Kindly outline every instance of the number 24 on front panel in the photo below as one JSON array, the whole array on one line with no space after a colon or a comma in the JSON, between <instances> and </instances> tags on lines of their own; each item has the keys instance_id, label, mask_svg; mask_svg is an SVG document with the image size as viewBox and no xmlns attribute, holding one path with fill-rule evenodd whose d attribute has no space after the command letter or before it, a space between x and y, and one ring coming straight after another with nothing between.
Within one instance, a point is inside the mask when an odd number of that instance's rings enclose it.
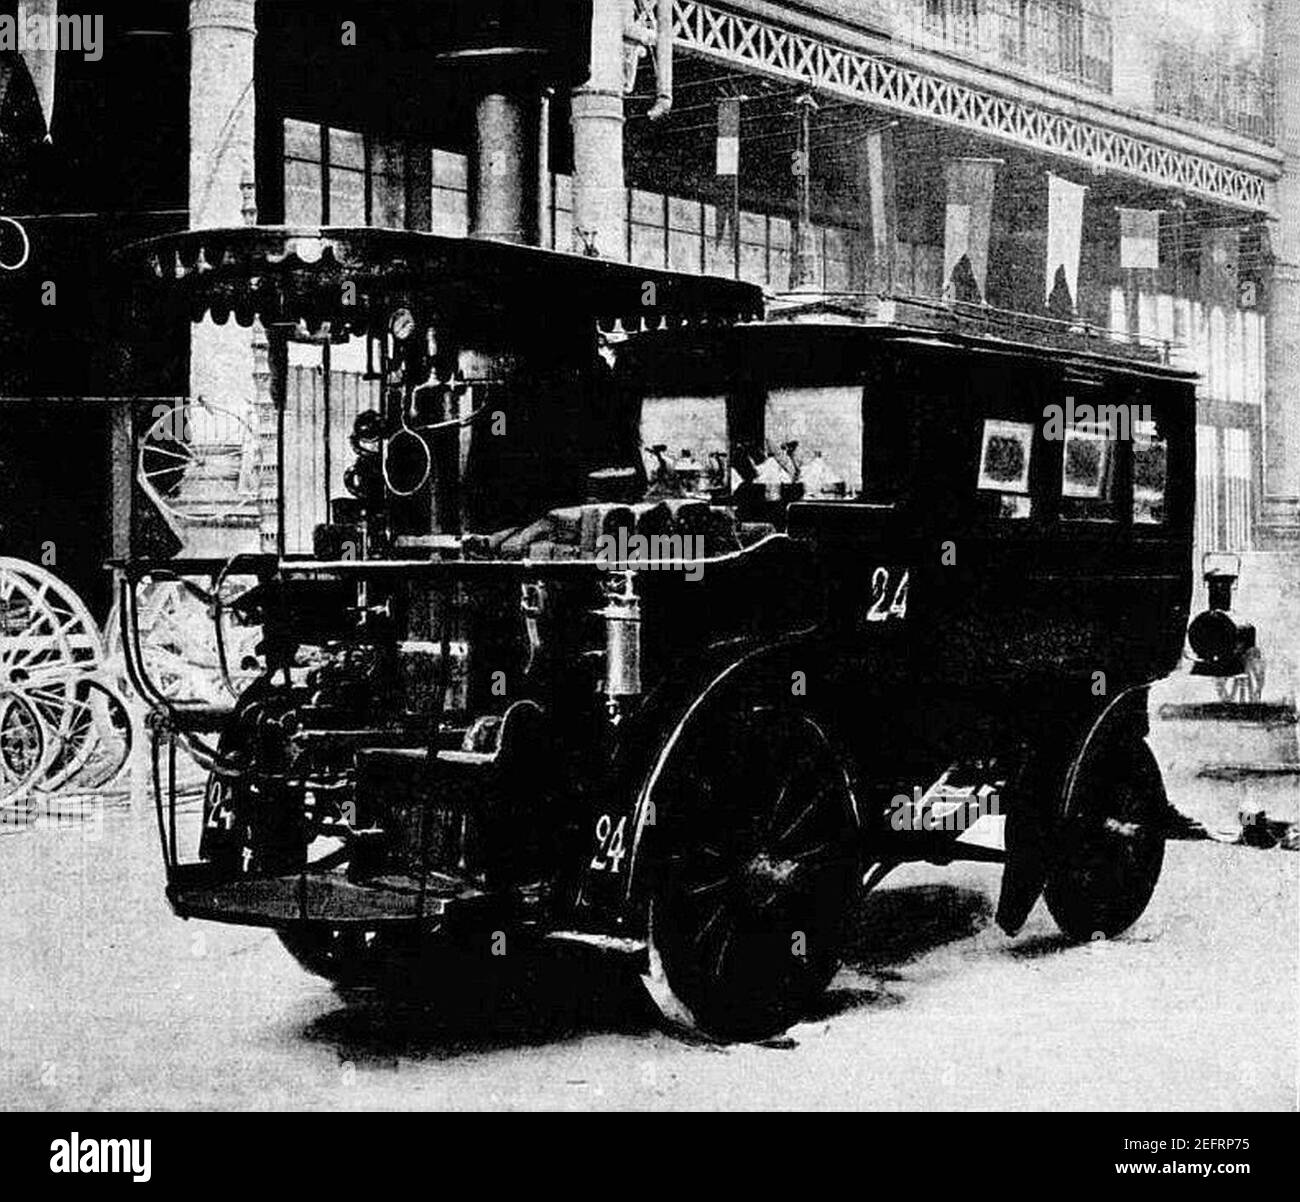
<instances>
[{"instance_id":1,"label":"number 24 on front panel","mask_svg":"<svg viewBox=\"0 0 1300 1202\"><path fill-rule=\"evenodd\" d=\"M865 616L865 621L872 624L906 620L910 580L910 571L877 566L872 575L870 591L870 605Z\"/></svg>"}]
</instances>

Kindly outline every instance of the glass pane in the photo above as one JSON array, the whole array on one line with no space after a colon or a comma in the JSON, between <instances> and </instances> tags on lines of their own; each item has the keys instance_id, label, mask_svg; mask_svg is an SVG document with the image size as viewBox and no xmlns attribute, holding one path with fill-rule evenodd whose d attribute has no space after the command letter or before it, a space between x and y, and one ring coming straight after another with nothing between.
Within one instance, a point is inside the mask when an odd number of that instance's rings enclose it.
<instances>
[{"instance_id":1,"label":"glass pane","mask_svg":"<svg viewBox=\"0 0 1300 1202\"><path fill-rule=\"evenodd\" d=\"M1165 516L1165 497L1167 478L1167 443L1157 435L1155 423L1138 423L1134 440L1133 485L1133 520L1136 524L1155 525L1163 523Z\"/></svg>"},{"instance_id":2,"label":"glass pane","mask_svg":"<svg viewBox=\"0 0 1300 1202\"><path fill-rule=\"evenodd\" d=\"M726 401L723 396L703 397L647 397L642 404L640 437L644 452L647 477L653 482L666 472L674 472L678 481L697 472L700 485L713 488L727 487L729 474L727 470L729 445Z\"/></svg>"},{"instance_id":3,"label":"glass pane","mask_svg":"<svg viewBox=\"0 0 1300 1202\"><path fill-rule=\"evenodd\" d=\"M1112 431L1102 424L1076 422L1067 427L1065 433L1061 491L1062 495L1061 512L1066 520L1115 520L1114 488L1117 444Z\"/></svg>"},{"instance_id":4,"label":"glass pane","mask_svg":"<svg viewBox=\"0 0 1300 1202\"><path fill-rule=\"evenodd\" d=\"M779 453L798 468L796 482L803 484L806 499L856 499L863 491L863 407L861 386L836 386L771 391L766 408L766 435L769 453Z\"/></svg>"},{"instance_id":5,"label":"glass pane","mask_svg":"<svg viewBox=\"0 0 1300 1202\"><path fill-rule=\"evenodd\" d=\"M285 146L285 158L316 162L320 162L320 127L315 124L286 118L284 124Z\"/></svg>"},{"instance_id":6,"label":"glass pane","mask_svg":"<svg viewBox=\"0 0 1300 1202\"><path fill-rule=\"evenodd\" d=\"M650 267L665 267L664 231L662 226L650 226L634 222L632 226L632 249L631 260L634 265Z\"/></svg>"},{"instance_id":7,"label":"glass pane","mask_svg":"<svg viewBox=\"0 0 1300 1202\"><path fill-rule=\"evenodd\" d=\"M687 233L676 231L670 231L669 240L669 268L679 271L698 275L702 271L701 254L701 240L698 233Z\"/></svg>"},{"instance_id":8,"label":"glass pane","mask_svg":"<svg viewBox=\"0 0 1300 1202\"><path fill-rule=\"evenodd\" d=\"M333 166L363 171L365 166L365 148L363 135L357 132L335 129L330 129L330 161Z\"/></svg>"},{"instance_id":9,"label":"glass pane","mask_svg":"<svg viewBox=\"0 0 1300 1202\"><path fill-rule=\"evenodd\" d=\"M365 224L365 179L363 173L334 168L331 172L330 183L331 204L329 221L333 226L361 226Z\"/></svg>"},{"instance_id":10,"label":"glass pane","mask_svg":"<svg viewBox=\"0 0 1300 1202\"><path fill-rule=\"evenodd\" d=\"M288 225L318 226L321 222L321 167L317 164L291 161L285 163L285 220Z\"/></svg>"},{"instance_id":11,"label":"glass pane","mask_svg":"<svg viewBox=\"0 0 1300 1202\"><path fill-rule=\"evenodd\" d=\"M1105 435L1072 427L1066 434L1065 444L1063 496L1096 499L1104 498L1109 475L1109 458L1111 445Z\"/></svg>"},{"instance_id":12,"label":"glass pane","mask_svg":"<svg viewBox=\"0 0 1300 1202\"><path fill-rule=\"evenodd\" d=\"M434 188L432 196L432 232L452 237L464 237L468 231L468 198L465 192L439 188Z\"/></svg>"},{"instance_id":13,"label":"glass pane","mask_svg":"<svg viewBox=\"0 0 1300 1202\"><path fill-rule=\"evenodd\" d=\"M698 201L669 197L669 225L672 230L698 234L701 227L701 207Z\"/></svg>"},{"instance_id":14,"label":"glass pane","mask_svg":"<svg viewBox=\"0 0 1300 1202\"><path fill-rule=\"evenodd\" d=\"M662 227L665 219L664 198L661 194L645 192L637 189L631 189L631 215L633 222Z\"/></svg>"}]
</instances>

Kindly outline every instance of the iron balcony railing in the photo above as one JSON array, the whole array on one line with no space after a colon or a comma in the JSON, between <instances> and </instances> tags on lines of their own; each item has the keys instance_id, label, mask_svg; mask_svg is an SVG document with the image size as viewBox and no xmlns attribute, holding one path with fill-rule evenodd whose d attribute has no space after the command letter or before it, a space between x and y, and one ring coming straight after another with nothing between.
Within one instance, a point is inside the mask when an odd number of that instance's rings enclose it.
<instances>
[{"instance_id":1,"label":"iron balcony railing","mask_svg":"<svg viewBox=\"0 0 1300 1202\"><path fill-rule=\"evenodd\" d=\"M1067 81L1096 92L1110 93L1113 79L1113 36L1107 0L893 0L893 36L929 48L940 49L987 63L1013 67L1053 80Z\"/></svg>"},{"instance_id":2,"label":"iron balcony railing","mask_svg":"<svg viewBox=\"0 0 1300 1202\"><path fill-rule=\"evenodd\" d=\"M1154 97L1156 112L1233 132L1266 143L1275 141L1275 86L1271 75L1256 63L1229 61L1215 54L1176 44L1162 44L1157 48Z\"/></svg>"}]
</instances>

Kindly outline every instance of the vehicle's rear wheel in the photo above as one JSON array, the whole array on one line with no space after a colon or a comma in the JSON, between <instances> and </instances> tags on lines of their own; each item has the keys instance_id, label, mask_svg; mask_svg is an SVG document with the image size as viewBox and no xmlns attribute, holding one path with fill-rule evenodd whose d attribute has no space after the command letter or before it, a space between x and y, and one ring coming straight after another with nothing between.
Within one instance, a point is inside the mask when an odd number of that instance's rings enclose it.
<instances>
[{"instance_id":1,"label":"vehicle's rear wheel","mask_svg":"<svg viewBox=\"0 0 1300 1202\"><path fill-rule=\"evenodd\" d=\"M806 714L763 707L745 707L696 726L676 749L654 794L655 826L647 827L652 881L649 897L649 991L667 1020L717 1039L756 1039L776 1034L790 1024L826 989L838 966L843 924L860 880L857 815L848 781L822 729Z\"/></svg>"},{"instance_id":2,"label":"vehicle's rear wheel","mask_svg":"<svg viewBox=\"0 0 1300 1202\"><path fill-rule=\"evenodd\" d=\"M1057 840L1045 890L1047 908L1064 933L1072 939L1113 938L1129 928L1141 915L1151 899L1162 868L1166 832L1168 804L1159 767L1144 739L1113 739L1085 753Z\"/></svg>"}]
</instances>

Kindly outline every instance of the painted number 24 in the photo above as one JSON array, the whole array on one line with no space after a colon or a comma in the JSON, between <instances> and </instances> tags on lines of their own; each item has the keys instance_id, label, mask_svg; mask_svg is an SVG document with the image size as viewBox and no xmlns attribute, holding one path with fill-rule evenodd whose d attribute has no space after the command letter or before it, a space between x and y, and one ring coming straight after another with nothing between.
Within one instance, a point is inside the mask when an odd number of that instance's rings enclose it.
<instances>
[{"instance_id":1,"label":"painted number 24","mask_svg":"<svg viewBox=\"0 0 1300 1202\"><path fill-rule=\"evenodd\" d=\"M907 613L910 572L903 571L896 588L891 589L892 579L890 570L884 567L877 567L872 575L871 590L871 604L865 619L871 623L886 622L892 620L905 620Z\"/></svg>"},{"instance_id":2,"label":"painted number 24","mask_svg":"<svg viewBox=\"0 0 1300 1202\"><path fill-rule=\"evenodd\" d=\"M596 838L598 849L591 861L590 868L595 871L608 871L614 874L618 873L621 860L626 856L625 837L627 818L625 814L615 825L611 816L604 813L598 820L596 826Z\"/></svg>"}]
</instances>

